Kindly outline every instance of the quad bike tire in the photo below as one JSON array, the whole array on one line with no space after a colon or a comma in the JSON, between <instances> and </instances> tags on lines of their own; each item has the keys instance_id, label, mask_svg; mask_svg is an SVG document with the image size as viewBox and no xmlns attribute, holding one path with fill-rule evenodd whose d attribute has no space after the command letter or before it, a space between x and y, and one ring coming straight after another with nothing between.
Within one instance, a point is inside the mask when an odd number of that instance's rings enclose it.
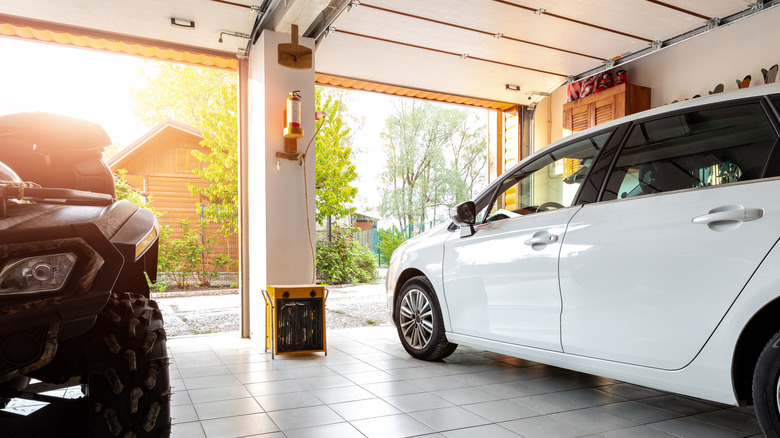
<instances>
[{"instance_id":1,"label":"quad bike tire","mask_svg":"<svg viewBox=\"0 0 780 438\"><path fill-rule=\"evenodd\" d=\"M169 361L167 356L166 339L161 312L155 302L140 295L126 293L112 295L105 309L98 317L87 347L88 373L85 391L89 404L89 435L94 438L121 437L125 438L158 437L168 437L171 429Z\"/></svg>"}]
</instances>

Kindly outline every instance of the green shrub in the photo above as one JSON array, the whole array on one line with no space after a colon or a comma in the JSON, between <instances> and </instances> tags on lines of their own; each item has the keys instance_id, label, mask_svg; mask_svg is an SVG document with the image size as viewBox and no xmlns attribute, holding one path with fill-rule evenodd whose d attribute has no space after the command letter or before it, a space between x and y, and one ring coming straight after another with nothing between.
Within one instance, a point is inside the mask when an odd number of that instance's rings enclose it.
<instances>
[{"instance_id":1,"label":"green shrub","mask_svg":"<svg viewBox=\"0 0 780 438\"><path fill-rule=\"evenodd\" d=\"M406 233L402 230L397 229L394 227L388 231L380 230L380 241L378 247L383 260L385 263L389 262L393 252L405 241L407 240Z\"/></svg>"},{"instance_id":2,"label":"green shrub","mask_svg":"<svg viewBox=\"0 0 780 438\"><path fill-rule=\"evenodd\" d=\"M318 241L316 248L316 267L318 276L329 284L357 283L370 281L377 277L376 260L373 254L353 237L353 230L349 227L333 226L331 241Z\"/></svg>"},{"instance_id":3,"label":"green shrub","mask_svg":"<svg viewBox=\"0 0 780 438\"><path fill-rule=\"evenodd\" d=\"M199 234L193 228L189 221L183 219L180 221L182 232L181 237L174 239L169 238L171 231L168 227L164 227L161 233L158 261L158 270L167 274L176 286L180 288L186 287L189 281L195 274L201 262L203 247Z\"/></svg>"}]
</instances>

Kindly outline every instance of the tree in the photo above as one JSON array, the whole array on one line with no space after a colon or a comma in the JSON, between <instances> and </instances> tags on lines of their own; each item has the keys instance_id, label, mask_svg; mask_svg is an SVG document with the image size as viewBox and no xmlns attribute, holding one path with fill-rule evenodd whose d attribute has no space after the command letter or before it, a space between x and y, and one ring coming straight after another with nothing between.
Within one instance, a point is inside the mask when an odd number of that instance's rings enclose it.
<instances>
[{"instance_id":1,"label":"tree","mask_svg":"<svg viewBox=\"0 0 780 438\"><path fill-rule=\"evenodd\" d=\"M351 130L346 124L344 118L346 111L343 91L331 88L318 87L315 90L315 109L319 112L324 112L325 116L316 122L318 131L316 142L315 185L316 220L320 224L329 216L343 217L353 213L356 209L351 205L356 195L358 190L350 184L357 178L356 168L352 161Z\"/></svg>"},{"instance_id":2,"label":"tree","mask_svg":"<svg viewBox=\"0 0 780 438\"><path fill-rule=\"evenodd\" d=\"M144 86L132 91L135 113L147 126L151 127L169 117L200 129L203 139L200 143L211 151L208 155L194 150L192 154L204 164L203 169L193 171L198 176L209 183L208 187L188 186L195 197L201 195L210 202L204 204L204 215L217 222L225 233L238 232L237 212L238 186L237 75L233 72L211 68L197 67L173 63L155 63L147 64L152 72L146 74Z\"/></svg>"},{"instance_id":3,"label":"tree","mask_svg":"<svg viewBox=\"0 0 780 438\"><path fill-rule=\"evenodd\" d=\"M485 130L484 126L475 125L466 111L425 102L398 100L394 114L387 120L385 130L382 134L387 160L385 170L382 175L385 187L382 191L381 214L397 219L402 229L415 222L420 223L439 217L437 208L441 206L449 207L469 197L480 180L479 173L483 171L486 161L484 140L481 135Z\"/></svg>"},{"instance_id":4,"label":"tree","mask_svg":"<svg viewBox=\"0 0 780 438\"><path fill-rule=\"evenodd\" d=\"M486 158L487 142L485 135L485 124L480 122L473 112L464 112L449 142L448 154L451 158L451 164L448 168L450 175L448 179L449 192L450 196L444 198L444 204L449 212L457 203L473 198L486 182L487 156Z\"/></svg>"}]
</instances>

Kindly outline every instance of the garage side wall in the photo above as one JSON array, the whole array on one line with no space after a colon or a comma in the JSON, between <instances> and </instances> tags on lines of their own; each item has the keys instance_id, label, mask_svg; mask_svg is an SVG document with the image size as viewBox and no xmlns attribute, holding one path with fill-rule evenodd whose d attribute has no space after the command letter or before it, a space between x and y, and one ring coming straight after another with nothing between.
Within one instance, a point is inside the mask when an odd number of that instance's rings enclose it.
<instances>
[{"instance_id":1,"label":"garage side wall","mask_svg":"<svg viewBox=\"0 0 780 438\"><path fill-rule=\"evenodd\" d=\"M629 83L651 88L651 108L691 98L697 94L705 96L719 84L723 84L726 92L738 89L736 82L748 75L752 76L751 87L764 85L761 68L767 69L780 62L780 52L777 48L780 41L780 7L775 7L728 26L724 26L692 39L683 42L614 69L627 69ZM534 151L563 137L562 119L563 105L566 101L566 85L552 92L552 96L542 101L550 105L540 104L534 116L535 140ZM545 126L549 126L549 133L545 132Z\"/></svg>"}]
</instances>

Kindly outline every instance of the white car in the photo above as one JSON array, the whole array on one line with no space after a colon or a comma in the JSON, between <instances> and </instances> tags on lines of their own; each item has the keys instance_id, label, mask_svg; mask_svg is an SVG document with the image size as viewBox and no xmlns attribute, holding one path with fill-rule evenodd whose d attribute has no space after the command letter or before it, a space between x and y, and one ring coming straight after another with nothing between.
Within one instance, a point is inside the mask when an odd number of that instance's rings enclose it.
<instances>
[{"instance_id":1,"label":"white car","mask_svg":"<svg viewBox=\"0 0 780 438\"><path fill-rule=\"evenodd\" d=\"M768 85L705 97L640 113L570 136L530 156L501 176L476 198L456 206L452 221L407 241L393 253L387 279L388 303L403 346L415 358L435 360L448 356L460 344L728 404L753 404L765 435L780 437L780 248L775 248L780 238L780 116L780 86Z\"/></svg>"}]
</instances>

